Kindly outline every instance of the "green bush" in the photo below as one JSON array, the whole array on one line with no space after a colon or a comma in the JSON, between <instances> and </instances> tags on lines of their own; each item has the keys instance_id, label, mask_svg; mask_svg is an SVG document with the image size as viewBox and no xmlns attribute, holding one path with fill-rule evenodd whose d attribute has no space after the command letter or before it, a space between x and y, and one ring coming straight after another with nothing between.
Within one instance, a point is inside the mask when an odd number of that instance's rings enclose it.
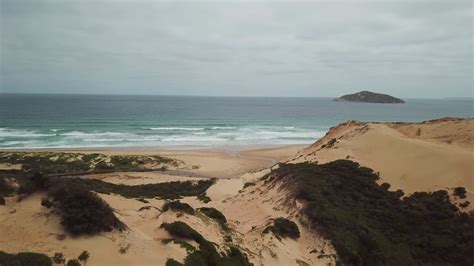
<instances>
[{"instance_id":1,"label":"green bush","mask_svg":"<svg viewBox=\"0 0 474 266\"><path fill-rule=\"evenodd\" d=\"M83 262L86 263L90 256L90 253L88 251L84 250L78 257L78 260Z\"/></svg>"},{"instance_id":2,"label":"green bush","mask_svg":"<svg viewBox=\"0 0 474 266\"><path fill-rule=\"evenodd\" d=\"M461 208L465 208L469 206L470 204L470 202L469 201L465 201L465 202L459 204L459 205Z\"/></svg>"},{"instance_id":3,"label":"green bush","mask_svg":"<svg viewBox=\"0 0 474 266\"><path fill-rule=\"evenodd\" d=\"M339 160L325 164L302 163L298 164L283 164L266 177L266 183L280 180L286 184L291 183L294 197L305 202L302 212L308 219L312 228L316 228L331 241L342 264L359 265L469 265L474 261L474 220L468 214L460 212L449 200L448 191L424 192L417 192L401 199L402 191L386 191L387 185L377 185L378 176L370 169L348 160Z\"/></svg>"},{"instance_id":4,"label":"green bush","mask_svg":"<svg viewBox=\"0 0 474 266\"><path fill-rule=\"evenodd\" d=\"M5 197L13 195L13 194L15 191L15 189L11 186L8 183L5 178L1 177L0 178L0 197Z\"/></svg>"},{"instance_id":5,"label":"green bush","mask_svg":"<svg viewBox=\"0 0 474 266\"><path fill-rule=\"evenodd\" d=\"M202 193L198 195L197 194L197 199L204 203L207 203L211 201L211 198L207 196L206 192L205 192L203 193Z\"/></svg>"},{"instance_id":6,"label":"green bush","mask_svg":"<svg viewBox=\"0 0 474 266\"><path fill-rule=\"evenodd\" d=\"M183 266L183 264L171 258L168 258L166 262L166 266Z\"/></svg>"},{"instance_id":7,"label":"green bush","mask_svg":"<svg viewBox=\"0 0 474 266\"><path fill-rule=\"evenodd\" d=\"M120 195L127 198L152 198L159 197L165 199L177 199L186 196L196 196L206 191L214 182L214 180L201 180L197 182L187 181L179 182L181 181L175 181L163 183L138 185L132 186L121 184L114 184L95 179L71 178L56 178L53 183L64 183L66 186L79 188L100 193L108 194L112 193Z\"/></svg>"},{"instance_id":8,"label":"green bush","mask_svg":"<svg viewBox=\"0 0 474 266\"><path fill-rule=\"evenodd\" d=\"M255 186L257 184L254 182L249 182L245 183L243 187L244 189L251 186Z\"/></svg>"},{"instance_id":9,"label":"green bush","mask_svg":"<svg viewBox=\"0 0 474 266\"><path fill-rule=\"evenodd\" d=\"M213 243L206 240L203 236L183 222L178 221L170 224L169 223L165 223L161 226L171 234L176 237L193 240L199 244L199 249L191 253L185 258L184 265L189 266L200 265L239 266L237 265L247 266L254 265L249 262L247 257L236 248L232 246L226 254L220 254L216 249Z\"/></svg>"},{"instance_id":10,"label":"green bush","mask_svg":"<svg viewBox=\"0 0 474 266\"><path fill-rule=\"evenodd\" d=\"M224 227L227 222L226 217L218 210L214 208L210 207L204 207L197 209L207 216L215 220Z\"/></svg>"},{"instance_id":11,"label":"green bush","mask_svg":"<svg viewBox=\"0 0 474 266\"><path fill-rule=\"evenodd\" d=\"M462 199L466 198L466 189L463 187L456 187L455 189L454 187L453 195L456 196L457 196Z\"/></svg>"},{"instance_id":12,"label":"green bush","mask_svg":"<svg viewBox=\"0 0 474 266\"><path fill-rule=\"evenodd\" d=\"M55 253L53 257L52 258L52 259L55 264L64 264L65 260L64 255L63 253Z\"/></svg>"},{"instance_id":13,"label":"green bush","mask_svg":"<svg viewBox=\"0 0 474 266\"><path fill-rule=\"evenodd\" d=\"M67 266L81 266L80 262L79 261L75 259L71 259L70 261L69 259L66 265Z\"/></svg>"},{"instance_id":14,"label":"green bush","mask_svg":"<svg viewBox=\"0 0 474 266\"><path fill-rule=\"evenodd\" d=\"M43 254L30 252L24 252L16 254L10 254L0 251L0 265L3 266L52 266L53 262L49 257Z\"/></svg>"},{"instance_id":15,"label":"green bush","mask_svg":"<svg viewBox=\"0 0 474 266\"><path fill-rule=\"evenodd\" d=\"M164 204L162 208L162 211L166 212L166 211L170 210L178 212L183 212L189 214L194 215L195 211L194 210L189 204L180 202L181 201L169 201Z\"/></svg>"},{"instance_id":16,"label":"green bush","mask_svg":"<svg viewBox=\"0 0 474 266\"><path fill-rule=\"evenodd\" d=\"M300 232L298 226L294 222L282 217L281 217L274 219L273 224L273 225L267 227L263 232L264 234L270 232L270 231L274 233L277 237L285 238L288 237L294 239L296 239L300 237Z\"/></svg>"},{"instance_id":17,"label":"green bush","mask_svg":"<svg viewBox=\"0 0 474 266\"><path fill-rule=\"evenodd\" d=\"M61 223L64 227L66 231L74 235L91 235L115 229L119 230L123 230L127 227L119 220L115 216L112 209L108 204L95 194L89 191L79 188L68 187L63 184L58 184L50 189L48 196L51 199L52 205L57 211L61 219Z\"/></svg>"},{"instance_id":18,"label":"green bush","mask_svg":"<svg viewBox=\"0 0 474 266\"><path fill-rule=\"evenodd\" d=\"M90 173L99 173L117 171L153 171L146 165L153 164L166 164L176 166L180 163L176 160L155 155L153 156L127 155L117 155L107 156L102 154L92 153L94 154L72 153L44 152L27 153L25 152L0 152L0 163L22 164L22 171L30 173L35 172L40 172L46 174L67 174ZM110 163L105 163L108 158ZM75 160L80 157L81 159Z\"/></svg>"}]
</instances>

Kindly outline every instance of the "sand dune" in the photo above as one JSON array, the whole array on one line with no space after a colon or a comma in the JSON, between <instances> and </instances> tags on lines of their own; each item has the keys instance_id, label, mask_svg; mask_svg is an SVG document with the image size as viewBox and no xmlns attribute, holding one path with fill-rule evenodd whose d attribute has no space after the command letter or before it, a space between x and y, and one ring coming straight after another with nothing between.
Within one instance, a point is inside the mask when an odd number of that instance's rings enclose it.
<instances>
[{"instance_id":1,"label":"sand dune","mask_svg":"<svg viewBox=\"0 0 474 266\"><path fill-rule=\"evenodd\" d=\"M366 123L355 121L349 121L332 128L325 137L301 151L294 162L310 161L323 163L339 159L351 159L380 173L381 181L391 184L392 189L401 189L408 193L416 191L430 191L442 189L448 189L458 186L464 186L468 191L468 198L472 203L474 188L474 127L474 119L441 119L422 123Z\"/></svg>"}]
</instances>

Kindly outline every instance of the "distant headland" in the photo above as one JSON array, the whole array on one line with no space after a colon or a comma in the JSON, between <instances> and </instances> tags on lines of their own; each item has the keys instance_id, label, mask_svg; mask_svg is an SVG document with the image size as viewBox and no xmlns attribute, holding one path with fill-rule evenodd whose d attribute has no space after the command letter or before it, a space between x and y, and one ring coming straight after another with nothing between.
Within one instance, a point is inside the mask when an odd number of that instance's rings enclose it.
<instances>
[{"instance_id":1,"label":"distant headland","mask_svg":"<svg viewBox=\"0 0 474 266\"><path fill-rule=\"evenodd\" d=\"M388 103L392 104L405 103L403 100L389 95L385 94L376 93L368 91L360 91L362 92L356 92L358 93L344 95L338 98L334 99L334 101L356 102L371 103Z\"/></svg>"}]
</instances>

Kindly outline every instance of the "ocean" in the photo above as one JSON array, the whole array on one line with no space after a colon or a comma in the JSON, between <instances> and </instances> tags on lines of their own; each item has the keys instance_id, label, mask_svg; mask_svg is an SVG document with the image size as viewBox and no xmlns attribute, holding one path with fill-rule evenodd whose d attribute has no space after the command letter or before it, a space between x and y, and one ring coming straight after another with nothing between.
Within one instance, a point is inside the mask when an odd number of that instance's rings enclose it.
<instances>
[{"instance_id":1,"label":"ocean","mask_svg":"<svg viewBox=\"0 0 474 266\"><path fill-rule=\"evenodd\" d=\"M328 98L264 98L230 97L158 96L102 95L57 95L35 94L0 94L0 149L33 148L143 147L220 147L226 146L308 144L323 136L329 128L350 119L366 121L393 121L414 122L450 116L463 117L474 117L473 100L446 100L406 99L407 104L370 104L335 102Z\"/></svg>"}]
</instances>

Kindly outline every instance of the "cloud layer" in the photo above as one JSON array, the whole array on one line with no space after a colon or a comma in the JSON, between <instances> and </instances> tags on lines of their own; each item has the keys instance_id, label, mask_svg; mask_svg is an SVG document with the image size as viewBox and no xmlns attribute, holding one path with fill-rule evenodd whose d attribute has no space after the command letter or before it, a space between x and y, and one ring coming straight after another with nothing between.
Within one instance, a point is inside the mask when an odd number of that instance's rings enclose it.
<instances>
[{"instance_id":1,"label":"cloud layer","mask_svg":"<svg viewBox=\"0 0 474 266\"><path fill-rule=\"evenodd\" d=\"M364 89L390 93L397 96L425 98L454 96L459 97L473 97L473 7L471 1L328 1L306 2L245 2L119 1L42 1L1 0L1 92L101 93L138 94L273 96L332 96Z\"/></svg>"}]
</instances>

